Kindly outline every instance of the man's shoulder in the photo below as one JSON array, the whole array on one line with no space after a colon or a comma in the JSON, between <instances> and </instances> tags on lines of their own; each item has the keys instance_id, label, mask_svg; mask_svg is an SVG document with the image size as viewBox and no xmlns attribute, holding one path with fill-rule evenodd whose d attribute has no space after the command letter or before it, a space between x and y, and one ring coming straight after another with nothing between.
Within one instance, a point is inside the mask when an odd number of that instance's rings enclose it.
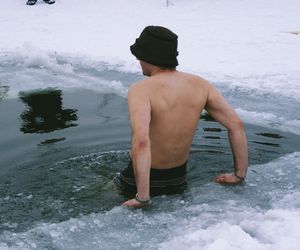
<instances>
[{"instance_id":1,"label":"man's shoulder","mask_svg":"<svg viewBox=\"0 0 300 250\"><path fill-rule=\"evenodd\" d=\"M144 79L133 83L129 86L128 91L138 91L144 88L145 87L145 83L150 80L147 79Z\"/></svg>"},{"instance_id":2,"label":"man's shoulder","mask_svg":"<svg viewBox=\"0 0 300 250\"><path fill-rule=\"evenodd\" d=\"M158 83L162 81L166 81L166 78L170 77L169 75L165 77L162 75L158 75L160 76L152 76L145 79L143 79L132 84L130 86L128 91L131 92L145 91L145 89L147 89L154 84ZM202 77L198 75L190 73L178 71L176 71L177 77L183 81L181 82L190 82L200 86L208 88L211 84L209 81Z\"/></svg>"},{"instance_id":3,"label":"man's shoulder","mask_svg":"<svg viewBox=\"0 0 300 250\"><path fill-rule=\"evenodd\" d=\"M210 89L211 84L209 81L202 77L198 75L190 73L184 72L180 72L181 76L182 74L183 82L189 83L193 88L200 90L201 91L205 91Z\"/></svg>"},{"instance_id":4,"label":"man's shoulder","mask_svg":"<svg viewBox=\"0 0 300 250\"><path fill-rule=\"evenodd\" d=\"M185 76L190 78L197 82L204 84L210 84L209 81L202 77L198 75L190 73L184 72L179 72L181 73L185 75Z\"/></svg>"},{"instance_id":5,"label":"man's shoulder","mask_svg":"<svg viewBox=\"0 0 300 250\"><path fill-rule=\"evenodd\" d=\"M135 82L129 86L128 91L128 98L132 97L136 97L147 98L147 91L145 91L147 87L146 81L147 83L148 79L143 79L145 80L142 80Z\"/></svg>"}]
</instances>

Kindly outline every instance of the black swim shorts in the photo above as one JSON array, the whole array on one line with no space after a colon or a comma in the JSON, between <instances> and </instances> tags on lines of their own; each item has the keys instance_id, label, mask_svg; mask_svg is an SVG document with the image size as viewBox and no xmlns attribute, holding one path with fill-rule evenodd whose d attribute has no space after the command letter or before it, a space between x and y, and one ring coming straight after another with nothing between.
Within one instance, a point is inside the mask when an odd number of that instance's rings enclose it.
<instances>
[{"instance_id":1,"label":"black swim shorts","mask_svg":"<svg viewBox=\"0 0 300 250\"><path fill-rule=\"evenodd\" d=\"M187 161L185 163L179 166L173 168L165 169L155 169L151 168L150 173L150 195L152 196L166 194L171 194L182 193L185 189L187 185L186 180L186 175ZM119 191L125 194L130 195L134 195L137 193L137 189L134 174L133 167L131 159L128 166L119 174L113 180Z\"/></svg>"}]
</instances>

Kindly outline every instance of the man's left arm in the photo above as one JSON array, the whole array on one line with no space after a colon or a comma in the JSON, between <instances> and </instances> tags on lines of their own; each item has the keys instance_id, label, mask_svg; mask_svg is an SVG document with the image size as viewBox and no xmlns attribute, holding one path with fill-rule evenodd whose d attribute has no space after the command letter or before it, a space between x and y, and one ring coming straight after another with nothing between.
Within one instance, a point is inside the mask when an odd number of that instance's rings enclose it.
<instances>
[{"instance_id":1,"label":"man's left arm","mask_svg":"<svg viewBox=\"0 0 300 250\"><path fill-rule=\"evenodd\" d=\"M128 95L128 106L131 126L132 130L131 149L131 153L137 189L137 198L129 200L123 203L123 205L134 207L141 207L148 203L143 201L150 200L150 179L151 157L150 142L149 133L149 129L151 118L151 106L150 101L146 93L143 88L140 84L134 84L129 88Z\"/></svg>"},{"instance_id":2,"label":"man's left arm","mask_svg":"<svg viewBox=\"0 0 300 250\"><path fill-rule=\"evenodd\" d=\"M221 94L211 85L209 87L209 92L206 107L205 107L209 114L217 121L227 128L229 140L233 155L234 165L235 170L234 173L227 173L218 175L215 180L221 184L238 184L242 182L246 176L248 167L248 157L247 140L242 121L240 119L236 113Z\"/></svg>"}]
</instances>

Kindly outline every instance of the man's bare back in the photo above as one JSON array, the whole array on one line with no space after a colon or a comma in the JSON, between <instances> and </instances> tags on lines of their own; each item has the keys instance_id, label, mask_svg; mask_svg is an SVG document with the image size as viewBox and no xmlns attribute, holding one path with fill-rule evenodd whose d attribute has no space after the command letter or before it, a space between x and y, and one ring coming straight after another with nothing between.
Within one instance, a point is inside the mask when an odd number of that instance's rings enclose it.
<instances>
[{"instance_id":1,"label":"man's bare back","mask_svg":"<svg viewBox=\"0 0 300 250\"><path fill-rule=\"evenodd\" d=\"M182 164L188 160L189 152L191 143L200 118L200 115L206 103L209 90L209 84L205 80L193 75L176 71L163 72L138 83L137 83L139 91L145 92L144 98L149 100L151 107L151 117L149 134L151 146L151 164L152 168L170 168L178 166Z\"/></svg>"}]
</instances>

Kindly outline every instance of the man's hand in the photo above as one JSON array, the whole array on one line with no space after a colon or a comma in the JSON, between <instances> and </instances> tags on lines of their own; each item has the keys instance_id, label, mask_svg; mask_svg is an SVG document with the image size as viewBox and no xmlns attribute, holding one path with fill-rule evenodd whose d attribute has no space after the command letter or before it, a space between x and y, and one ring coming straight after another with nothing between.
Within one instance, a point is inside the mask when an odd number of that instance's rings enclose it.
<instances>
[{"instance_id":1,"label":"man's hand","mask_svg":"<svg viewBox=\"0 0 300 250\"><path fill-rule=\"evenodd\" d=\"M138 201L134 198L135 199L128 200L122 204L124 206L136 208L141 208L148 205L149 204L144 204Z\"/></svg>"},{"instance_id":2,"label":"man's hand","mask_svg":"<svg viewBox=\"0 0 300 250\"><path fill-rule=\"evenodd\" d=\"M243 180L237 177L236 176L234 173L223 173L225 174L221 174L217 176L216 175L215 182L216 182L220 184L224 184L235 185L239 184L243 182Z\"/></svg>"}]
</instances>

